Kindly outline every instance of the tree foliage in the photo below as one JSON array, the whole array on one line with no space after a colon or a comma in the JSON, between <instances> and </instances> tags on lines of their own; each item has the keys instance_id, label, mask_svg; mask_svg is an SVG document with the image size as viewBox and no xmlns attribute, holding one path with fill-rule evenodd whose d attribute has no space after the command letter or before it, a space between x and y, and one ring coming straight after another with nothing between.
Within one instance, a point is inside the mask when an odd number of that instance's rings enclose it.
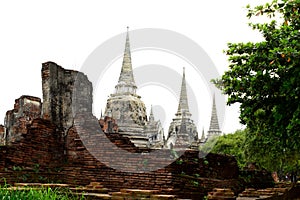
<instances>
[{"instance_id":1,"label":"tree foliage","mask_svg":"<svg viewBox=\"0 0 300 200\"><path fill-rule=\"evenodd\" d=\"M266 169L270 171L277 171L282 173L296 171L298 166L300 166L300 152L296 153L291 157L285 157L285 158L281 155L282 159L279 159L278 155L272 153L275 151L269 152L265 150L260 146L261 142L257 141L257 140L263 138L261 137L256 138L251 136L251 132L247 128L243 130L238 130L233 133L222 135L224 136L218 136L211 138L202 146L201 146L200 150L207 153L211 152L213 153L230 155L235 156L238 163L239 167L244 167L250 162L255 162L262 168ZM282 165L282 168L276 168L276 162L280 167ZM252 141L250 139L255 138L256 140ZM285 161L285 166L281 163ZM258 152L253 152L256 150Z\"/></svg>"},{"instance_id":2,"label":"tree foliage","mask_svg":"<svg viewBox=\"0 0 300 200\"><path fill-rule=\"evenodd\" d=\"M258 161L263 165L274 163L267 168L275 170L281 170L286 163L296 161L300 150L300 44L300 0L288 0L278 1L276 0L270 3L252 8L248 6L248 18L254 17L267 16L271 19L270 22L256 24L252 23L248 24L255 30L259 31L265 40L255 43L251 42L245 43L229 43L228 48L225 52L229 57L229 70L225 72L220 80L215 80L215 84L228 96L228 105L236 103L240 103L240 119L242 124L246 124L249 132L246 137L247 148L246 155L253 160L264 157L265 163L262 159Z\"/></svg>"},{"instance_id":3,"label":"tree foliage","mask_svg":"<svg viewBox=\"0 0 300 200\"><path fill-rule=\"evenodd\" d=\"M206 151L209 149L212 153L224 154L236 156L235 157L240 167L244 167L246 163L245 156L245 148L244 150L245 144L245 140L246 130L237 130L235 133L223 135L224 136L215 137L210 140L209 139L202 148L201 150Z\"/></svg>"}]
</instances>

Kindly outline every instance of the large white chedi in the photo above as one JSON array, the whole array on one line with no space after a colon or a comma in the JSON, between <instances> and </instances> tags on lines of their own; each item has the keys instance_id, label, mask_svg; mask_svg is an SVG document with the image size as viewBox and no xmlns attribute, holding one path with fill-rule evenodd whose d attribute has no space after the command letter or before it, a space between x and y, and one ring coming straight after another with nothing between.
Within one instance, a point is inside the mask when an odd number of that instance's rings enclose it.
<instances>
[{"instance_id":1,"label":"large white chedi","mask_svg":"<svg viewBox=\"0 0 300 200\"><path fill-rule=\"evenodd\" d=\"M152 109L151 110L149 121L147 117L145 105L140 96L136 94L137 87L135 83L132 66L129 36L128 29L127 31L126 40L124 53L122 66L121 71L117 85L115 87L115 93L110 95L109 100L108 98L104 116L108 116L113 117L118 125L120 134L121 134L127 137L133 142L135 146L140 147L162 148L164 141L163 130L159 121L155 121L153 116Z\"/></svg>"}]
</instances>

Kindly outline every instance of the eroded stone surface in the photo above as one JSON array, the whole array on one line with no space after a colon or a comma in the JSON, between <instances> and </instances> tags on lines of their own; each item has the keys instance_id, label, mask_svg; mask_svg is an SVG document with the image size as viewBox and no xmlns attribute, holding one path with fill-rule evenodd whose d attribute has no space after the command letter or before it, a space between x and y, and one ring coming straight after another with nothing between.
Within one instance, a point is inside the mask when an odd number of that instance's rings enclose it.
<instances>
[{"instance_id":1,"label":"eroded stone surface","mask_svg":"<svg viewBox=\"0 0 300 200\"><path fill-rule=\"evenodd\" d=\"M103 132L108 133L117 133L118 131L118 125L116 124L116 120L111 117L105 116L106 117L101 117L99 121L99 123Z\"/></svg>"},{"instance_id":2,"label":"eroded stone surface","mask_svg":"<svg viewBox=\"0 0 300 200\"><path fill-rule=\"evenodd\" d=\"M88 80L87 76L80 72L72 70L68 70L64 69L60 66L55 63L51 62L47 62L42 64L42 81L43 97L42 116L44 119L51 120L58 128L66 133L69 128L73 125L73 121L74 115L79 112L85 112L92 113L92 101L93 103L92 94L93 90L92 87L92 83Z\"/></svg>"},{"instance_id":3,"label":"eroded stone surface","mask_svg":"<svg viewBox=\"0 0 300 200\"><path fill-rule=\"evenodd\" d=\"M116 96L112 95L107 101L105 116L110 116L117 120L117 123L121 131L125 131L127 132L140 130L142 133L143 127L146 123L147 117L146 112L146 108L144 104L138 96Z\"/></svg>"},{"instance_id":4,"label":"eroded stone surface","mask_svg":"<svg viewBox=\"0 0 300 200\"><path fill-rule=\"evenodd\" d=\"M5 145L5 127L2 125L0 125L0 146L3 145Z\"/></svg>"},{"instance_id":5,"label":"eroded stone surface","mask_svg":"<svg viewBox=\"0 0 300 200\"><path fill-rule=\"evenodd\" d=\"M36 97L23 95L19 98L15 100L14 109L7 111L4 124L5 126L5 142L6 144L10 144L13 142L18 141L23 137L21 136L27 133L27 126L31 124L33 119L39 118L41 115L41 108L42 104L40 98Z\"/></svg>"}]
</instances>

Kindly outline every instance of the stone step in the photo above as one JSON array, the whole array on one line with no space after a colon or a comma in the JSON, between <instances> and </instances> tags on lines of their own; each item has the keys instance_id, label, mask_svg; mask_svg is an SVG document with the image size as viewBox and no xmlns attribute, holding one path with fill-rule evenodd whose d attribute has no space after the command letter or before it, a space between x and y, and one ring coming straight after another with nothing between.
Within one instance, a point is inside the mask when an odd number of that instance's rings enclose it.
<instances>
[{"instance_id":1,"label":"stone step","mask_svg":"<svg viewBox=\"0 0 300 200\"><path fill-rule=\"evenodd\" d=\"M151 195L151 200L169 200L169 199L173 200L177 199L175 195Z\"/></svg>"},{"instance_id":2,"label":"stone step","mask_svg":"<svg viewBox=\"0 0 300 200\"><path fill-rule=\"evenodd\" d=\"M42 184L40 183L15 183L14 186L19 187L41 187Z\"/></svg>"},{"instance_id":3,"label":"stone step","mask_svg":"<svg viewBox=\"0 0 300 200\"><path fill-rule=\"evenodd\" d=\"M91 193L74 193L75 195L82 196L87 200L110 200L112 198L111 195L107 194Z\"/></svg>"},{"instance_id":4,"label":"stone step","mask_svg":"<svg viewBox=\"0 0 300 200\"><path fill-rule=\"evenodd\" d=\"M90 184L83 187L77 187L75 188L73 187L69 189L74 193L78 193L91 194L108 194L109 190L110 189L104 188L102 184L98 182L90 182Z\"/></svg>"},{"instance_id":5,"label":"stone step","mask_svg":"<svg viewBox=\"0 0 300 200\"><path fill-rule=\"evenodd\" d=\"M259 197L259 193L253 188L248 188L237 196L241 197Z\"/></svg>"},{"instance_id":6,"label":"stone step","mask_svg":"<svg viewBox=\"0 0 300 200\"><path fill-rule=\"evenodd\" d=\"M50 183L52 184L36 183L15 183L14 186L19 187L29 187L33 188L38 187L42 187L57 188L68 188L71 186L67 184L54 184Z\"/></svg>"},{"instance_id":7,"label":"stone step","mask_svg":"<svg viewBox=\"0 0 300 200\"><path fill-rule=\"evenodd\" d=\"M239 194L237 200L253 200L269 198L271 197L283 195L285 193L289 190L289 188L277 187L274 188L258 189L257 190L252 188L247 188L246 190Z\"/></svg>"},{"instance_id":8,"label":"stone step","mask_svg":"<svg viewBox=\"0 0 300 200\"><path fill-rule=\"evenodd\" d=\"M174 195L166 194L162 194L157 190L151 190L129 189L121 189L120 192L114 192L108 193L108 188L103 188L101 184L97 183L91 183L85 187L80 187L76 188L68 187L70 185L64 184L51 184L31 183L17 183L12 187L8 187L7 190L39 190L46 187L69 188L74 195L83 196L87 200L96 200L100 199L107 200L143 200L172 200L179 199Z\"/></svg>"},{"instance_id":9,"label":"stone step","mask_svg":"<svg viewBox=\"0 0 300 200\"><path fill-rule=\"evenodd\" d=\"M110 191L106 188L90 188L81 187L77 188L70 188L71 191L76 193L79 192L84 193L82 192L91 193L106 194Z\"/></svg>"},{"instance_id":10,"label":"stone step","mask_svg":"<svg viewBox=\"0 0 300 200\"><path fill-rule=\"evenodd\" d=\"M125 193L126 193L134 195L147 195L156 194L160 191L156 190L148 190L132 189L121 189L120 192Z\"/></svg>"},{"instance_id":11,"label":"stone step","mask_svg":"<svg viewBox=\"0 0 300 200\"><path fill-rule=\"evenodd\" d=\"M163 200L172 199L176 199L178 198L174 195L159 194L159 191L157 190L148 190L130 189L121 189L120 192L114 192L110 193L111 195L111 199L114 200L124 199L137 200L147 199L148 200Z\"/></svg>"},{"instance_id":12,"label":"stone step","mask_svg":"<svg viewBox=\"0 0 300 200\"><path fill-rule=\"evenodd\" d=\"M208 199L211 200L236 200L236 197L229 197L225 196L211 197L208 196Z\"/></svg>"},{"instance_id":13,"label":"stone step","mask_svg":"<svg viewBox=\"0 0 300 200\"><path fill-rule=\"evenodd\" d=\"M256 191L258 192L260 196L272 196L277 195L277 192L271 189L260 189Z\"/></svg>"},{"instance_id":14,"label":"stone step","mask_svg":"<svg viewBox=\"0 0 300 200\"><path fill-rule=\"evenodd\" d=\"M34 190L41 190L41 187L21 187L17 186L19 187L14 186L12 187L5 188L5 190L7 190L12 191L10 190L19 191L26 191L29 190L27 191Z\"/></svg>"},{"instance_id":15,"label":"stone step","mask_svg":"<svg viewBox=\"0 0 300 200\"><path fill-rule=\"evenodd\" d=\"M231 189L227 188L214 188L212 192L209 192L207 197L208 197L209 200L235 200L236 198L233 191Z\"/></svg>"}]
</instances>

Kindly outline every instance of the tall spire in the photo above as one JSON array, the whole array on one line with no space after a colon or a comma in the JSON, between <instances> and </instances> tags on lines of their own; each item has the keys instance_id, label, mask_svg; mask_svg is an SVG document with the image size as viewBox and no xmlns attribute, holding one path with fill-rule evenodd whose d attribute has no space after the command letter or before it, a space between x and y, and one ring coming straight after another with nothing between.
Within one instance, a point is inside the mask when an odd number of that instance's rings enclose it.
<instances>
[{"instance_id":1,"label":"tall spire","mask_svg":"<svg viewBox=\"0 0 300 200\"><path fill-rule=\"evenodd\" d=\"M166 143L167 148L172 148L175 144L174 148L188 148L192 147L192 144L198 141L198 132L196 126L191 118L191 114L189 111L187 92L185 74L185 68L183 68L183 72L179 102L177 113L176 112L175 117L171 123L169 127L168 136Z\"/></svg>"},{"instance_id":2,"label":"tall spire","mask_svg":"<svg viewBox=\"0 0 300 200\"><path fill-rule=\"evenodd\" d=\"M186 86L185 73L185 66L183 69L183 75L181 87L181 90L179 103L177 113L176 115L180 115L185 114L189 116L190 115L191 115L189 111L188 101L187 94Z\"/></svg>"},{"instance_id":3,"label":"tall spire","mask_svg":"<svg viewBox=\"0 0 300 200\"><path fill-rule=\"evenodd\" d=\"M153 122L154 120L153 109L151 104L151 108L149 118L149 122Z\"/></svg>"},{"instance_id":4,"label":"tall spire","mask_svg":"<svg viewBox=\"0 0 300 200\"><path fill-rule=\"evenodd\" d=\"M127 30L125 47L121 72L120 74L118 83L115 88L116 88L116 94L122 94L126 93L135 94L137 86L136 86L133 74L131 58L130 44L129 37L129 27L127 27Z\"/></svg>"},{"instance_id":5,"label":"tall spire","mask_svg":"<svg viewBox=\"0 0 300 200\"><path fill-rule=\"evenodd\" d=\"M219 126L217 112L215 100L215 93L213 96L213 100L212 111L210 124L209 131L207 132L212 133L221 133Z\"/></svg>"},{"instance_id":6,"label":"tall spire","mask_svg":"<svg viewBox=\"0 0 300 200\"><path fill-rule=\"evenodd\" d=\"M204 141L205 140L205 136L204 129L203 127L202 132L201 141Z\"/></svg>"}]
</instances>

